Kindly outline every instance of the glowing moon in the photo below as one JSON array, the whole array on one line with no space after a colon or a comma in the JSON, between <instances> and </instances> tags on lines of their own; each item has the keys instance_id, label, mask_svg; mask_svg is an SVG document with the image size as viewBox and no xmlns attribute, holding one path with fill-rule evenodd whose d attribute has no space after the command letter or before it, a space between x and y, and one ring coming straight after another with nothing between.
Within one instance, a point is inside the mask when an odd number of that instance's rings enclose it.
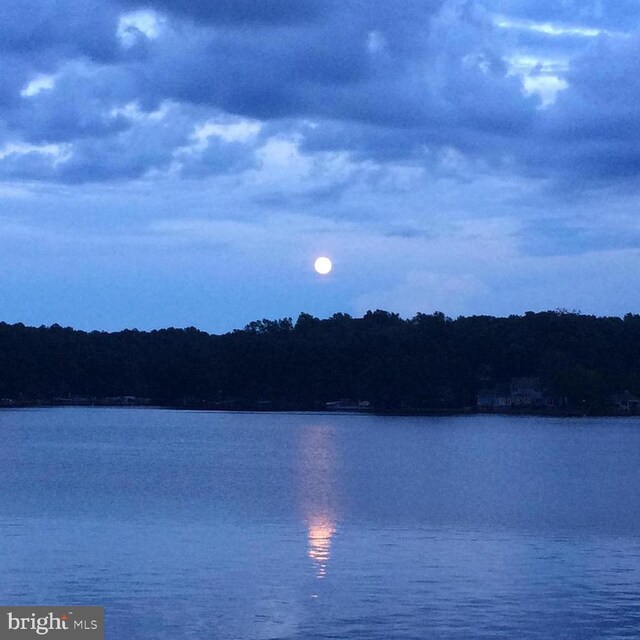
<instances>
[{"instance_id":1,"label":"glowing moon","mask_svg":"<svg viewBox=\"0 0 640 640\"><path fill-rule=\"evenodd\" d=\"M314 268L317 273L321 275L326 275L331 272L332 268L332 264L331 260L327 257L323 256L316 259L314 264Z\"/></svg>"}]
</instances>

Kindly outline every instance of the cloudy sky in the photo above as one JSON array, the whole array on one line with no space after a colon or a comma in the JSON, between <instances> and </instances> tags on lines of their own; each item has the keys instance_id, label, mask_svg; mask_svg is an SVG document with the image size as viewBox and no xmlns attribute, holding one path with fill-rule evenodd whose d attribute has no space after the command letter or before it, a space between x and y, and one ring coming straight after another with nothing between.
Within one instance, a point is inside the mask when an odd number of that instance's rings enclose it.
<instances>
[{"instance_id":1,"label":"cloudy sky","mask_svg":"<svg viewBox=\"0 0 640 640\"><path fill-rule=\"evenodd\" d=\"M563 307L604 315L638 312L640 293L640 1L627 0L141 0L1 0L0 17L0 320L37 325L56 323L87 329L153 328L190 325L221 333L260 318L296 317L302 310L324 318L338 311L359 315L376 307L408 315L439 310L449 315L507 314ZM324 279L313 272L313 259L322 254L332 257L335 271Z\"/></svg>"}]
</instances>

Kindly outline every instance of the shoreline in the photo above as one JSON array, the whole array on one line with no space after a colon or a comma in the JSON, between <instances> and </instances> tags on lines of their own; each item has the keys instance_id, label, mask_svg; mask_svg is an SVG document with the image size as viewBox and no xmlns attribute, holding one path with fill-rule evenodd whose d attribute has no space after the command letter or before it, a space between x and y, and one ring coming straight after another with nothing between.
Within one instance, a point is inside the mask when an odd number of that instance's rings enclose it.
<instances>
[{"instance_id":1,"label":"shoreline","mask_svg":"<svg viewBox=\"0 0 640 640\"><path fill-rule=\"evenodd\" d=\"M412 408L396 409L339 410L316 407L304 407L286 406L266 408L258 406L254 403L240 403L230 407L228 403L188 402L182 404L157 402L149 399L136 399L136 401L125 401L95 398L97 399L74 399L10 400L4 399L0 401L0 409L67 408L108 408L159 409L181 411L195 411L225 413L278 414L303 414L353 416L369 415L381 417L457 417L487 415L517 417L579 418L586 417L604 417L639 418L640 414L602 411L598 412L563 411L514 409L499 411L490 411L469 407L445 409L416 409Z\"/></svg>"}]
</instances>

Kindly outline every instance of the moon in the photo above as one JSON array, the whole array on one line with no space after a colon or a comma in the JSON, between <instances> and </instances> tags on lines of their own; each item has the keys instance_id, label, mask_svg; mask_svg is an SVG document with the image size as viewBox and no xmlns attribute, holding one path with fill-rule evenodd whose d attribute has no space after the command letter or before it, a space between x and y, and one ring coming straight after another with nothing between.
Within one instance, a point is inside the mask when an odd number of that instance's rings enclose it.
<instances>
[{"instance_id":1,"label":"moon","mask_svg":"<svg viewBox=\"0 0 640 640\"><path fill-rule=\"evenodd\" d=\"M331 260L328 257L322 256L316 259L314 264L314 268L317 273L321 275L326 275L330 273L333 267Z\"/></svg>"}]
</instances>

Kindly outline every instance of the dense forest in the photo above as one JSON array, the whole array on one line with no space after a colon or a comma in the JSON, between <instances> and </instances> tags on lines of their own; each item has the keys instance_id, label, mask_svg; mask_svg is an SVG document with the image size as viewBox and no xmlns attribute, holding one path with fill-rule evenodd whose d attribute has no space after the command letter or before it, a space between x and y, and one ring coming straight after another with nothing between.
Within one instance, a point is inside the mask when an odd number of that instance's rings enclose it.
<instances>
[{"instance_id":1,"label":"dense forest","mask_svg":"<svg viewBox=\"0 0 640 640\"><path fill-rule=\"evenodd\" d=\"M560 399L547 403L556 409L584 413L606 413L613 394L640 394L640 315L629 314L624 317L595 317L561 310L506 317L475 316L451 319L439 313L404 319L393 313L377 310L356 319L340 312L325 320L302 313L297 320L260 320L225 335L211 335L193 328L146 331L84 332L56 325L36 328L0 323L0 397L4 406L44 403L116 402L119 398L168 406L244 409L324 409L327 402L348 399L355 404L366 401L378 411L453 411L477 409L479 393L506 385L516 377L538 378L545 397Z\"/></svg>"}]
</instances>

